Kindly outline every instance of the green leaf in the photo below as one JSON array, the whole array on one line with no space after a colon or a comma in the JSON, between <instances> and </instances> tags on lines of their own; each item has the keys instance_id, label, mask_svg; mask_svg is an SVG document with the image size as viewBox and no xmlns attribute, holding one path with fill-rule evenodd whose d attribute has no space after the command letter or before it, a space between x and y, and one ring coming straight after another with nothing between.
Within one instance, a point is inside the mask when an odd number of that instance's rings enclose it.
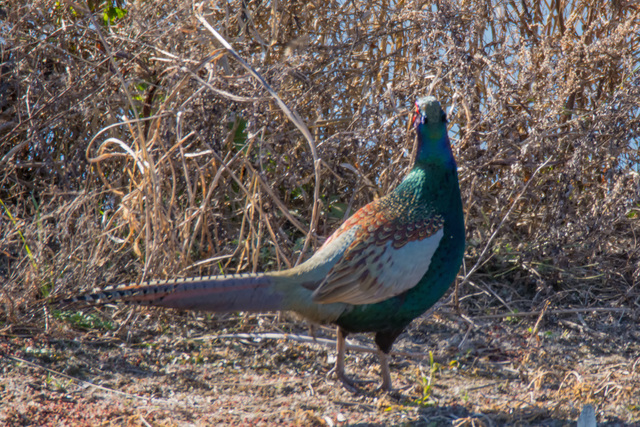
<instances>
[{"instance_id":1,"label":"green leaf","mask_svg":"<svg viewBox=\"0 0 640 427\"><path fill-rule=\"evenodd\" d=\"M127 15L128 11L124 9L117 7L110 6L105 9L103 13L103 20L105 25L108 26L112 24L115 21L122 19Z\"/></svg>"}]
</instances>

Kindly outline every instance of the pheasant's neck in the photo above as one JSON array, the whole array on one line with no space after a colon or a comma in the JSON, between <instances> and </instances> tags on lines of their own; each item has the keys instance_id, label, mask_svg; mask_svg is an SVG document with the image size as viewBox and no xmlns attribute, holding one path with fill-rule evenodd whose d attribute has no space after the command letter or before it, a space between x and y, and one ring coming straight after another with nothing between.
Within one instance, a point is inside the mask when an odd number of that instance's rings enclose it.
<instances>
[{"instance_id":1,"label":"pheasant's neck","mask_svg":"<svg viewBox=\"0 0 640 427\"><path fill-rule=\"evenodd\" d=\"M425 166L432 165L436 167L443 165L448 168L455 167L455 162L452 151L450 141L447 134L446 127L439 126L432 129L422 129L418 134L416 140L417 147L415 157L417 165L421 164Z\"/></svg>"},{"instance_id":2,"label":"pheasant's neck","mask_svg":"<svg viewBox=\"0 0 640 427\"><path fill-rule=\"evenodd\" d=\"M398 187L396 191L410 197L418 202L426 201L431 204L447 200L452 196L459 194L459 190L457 176L457 171L455 162L452 157L450 162L444 162L440 161L434 162L416 162L412 170Z\"/></svg>"}]
</instances>

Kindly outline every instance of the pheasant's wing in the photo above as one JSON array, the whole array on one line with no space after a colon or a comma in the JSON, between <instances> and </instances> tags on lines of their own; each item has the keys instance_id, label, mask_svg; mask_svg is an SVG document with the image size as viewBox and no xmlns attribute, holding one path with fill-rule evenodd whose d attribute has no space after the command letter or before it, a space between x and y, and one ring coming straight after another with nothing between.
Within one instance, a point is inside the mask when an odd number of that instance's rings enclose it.
<instances>
[{"instance_id":1,"label":"pheasant's wing","mask_svg":"<svg viewBox=\"0 0 640 427\"><path fill-rule=\"evenodd\" d=\"M388 209L377 202L372 202L360 210L345 222L329 239L321 249L329 247L343 233L356 231L352 242L324 279L313 292L313 301L319 303L330 303L339 302L359 305L379 302L400 294L415 286L428 270L431 259L443 236L443 218L430 212L426 209L409 214L393 209Z\"/></svg>"}]
</instances>

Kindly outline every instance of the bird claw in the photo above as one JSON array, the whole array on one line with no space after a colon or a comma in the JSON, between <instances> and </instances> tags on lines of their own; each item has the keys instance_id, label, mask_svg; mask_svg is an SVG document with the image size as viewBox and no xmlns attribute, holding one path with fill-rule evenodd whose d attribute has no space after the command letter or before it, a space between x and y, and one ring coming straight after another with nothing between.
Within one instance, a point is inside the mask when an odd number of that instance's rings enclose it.
<instances>
[{"instance_id":1,"label":"bird claw","mask_svg":"<svg viewBox=\"0 0 640 427\"><path fill-rule=\"evenodd\" d=\"M338 372L335 367L328 372L327 377L334 373L339 381L341 382L345 389L354 394L356 394L360 391L360 387L358 387L358 384L366 384L376 382L372 380L356 380L349 377L343 373Z\"/></svg>"},{"instance_id":2,"label":"bird claw","mask_svg":"<svg viewBox=\"0 0 640 427\"><path fill-rule=\"evenodd\" d=\"M345 376L341 377L338 377L344 388L348 391L353 394L357 394L361 390L360 389L354 382L354 381L349 378Z\"/></svg>"}]
</instances>

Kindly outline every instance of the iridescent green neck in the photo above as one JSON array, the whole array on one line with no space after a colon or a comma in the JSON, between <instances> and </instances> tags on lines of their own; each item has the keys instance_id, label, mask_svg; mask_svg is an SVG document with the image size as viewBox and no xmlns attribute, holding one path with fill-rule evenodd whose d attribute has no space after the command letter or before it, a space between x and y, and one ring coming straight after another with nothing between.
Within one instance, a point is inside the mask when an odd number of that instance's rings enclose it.
<instances>
[{"instance_id":1,"label":"iridescent green neck","mask_svg":"<svg viewBox=\"0 0 640 427\"><path fill-rule=\"evenodd\" d=\"M392 194L391 198L399 198L408 206L415 210L415 205L421 205L420 210L426 207L428 211L441 204L447 205L450 195L458 191L457 180L454 179L457 173L455 163L452 158L451 163L445 163L441 160L436 160L433 156L425 160L417 160L413 168ZM450 188L454 183L456 188Z\"/></svg>"},{"instance_id":2,"label":"iridescent green neck","mask_svg":"<svg viewBox=\"0 0 640 427\"><path fill-rule=\"evenodd\" d=\"M439 163L445 166L449 169L456 167L449 139L447 133L446 126L442 125L438 126L425 126L419 129L418 134L418 143L416 157L416 165L423 164L435 164Z\"/></svg>"}]
</instances>

